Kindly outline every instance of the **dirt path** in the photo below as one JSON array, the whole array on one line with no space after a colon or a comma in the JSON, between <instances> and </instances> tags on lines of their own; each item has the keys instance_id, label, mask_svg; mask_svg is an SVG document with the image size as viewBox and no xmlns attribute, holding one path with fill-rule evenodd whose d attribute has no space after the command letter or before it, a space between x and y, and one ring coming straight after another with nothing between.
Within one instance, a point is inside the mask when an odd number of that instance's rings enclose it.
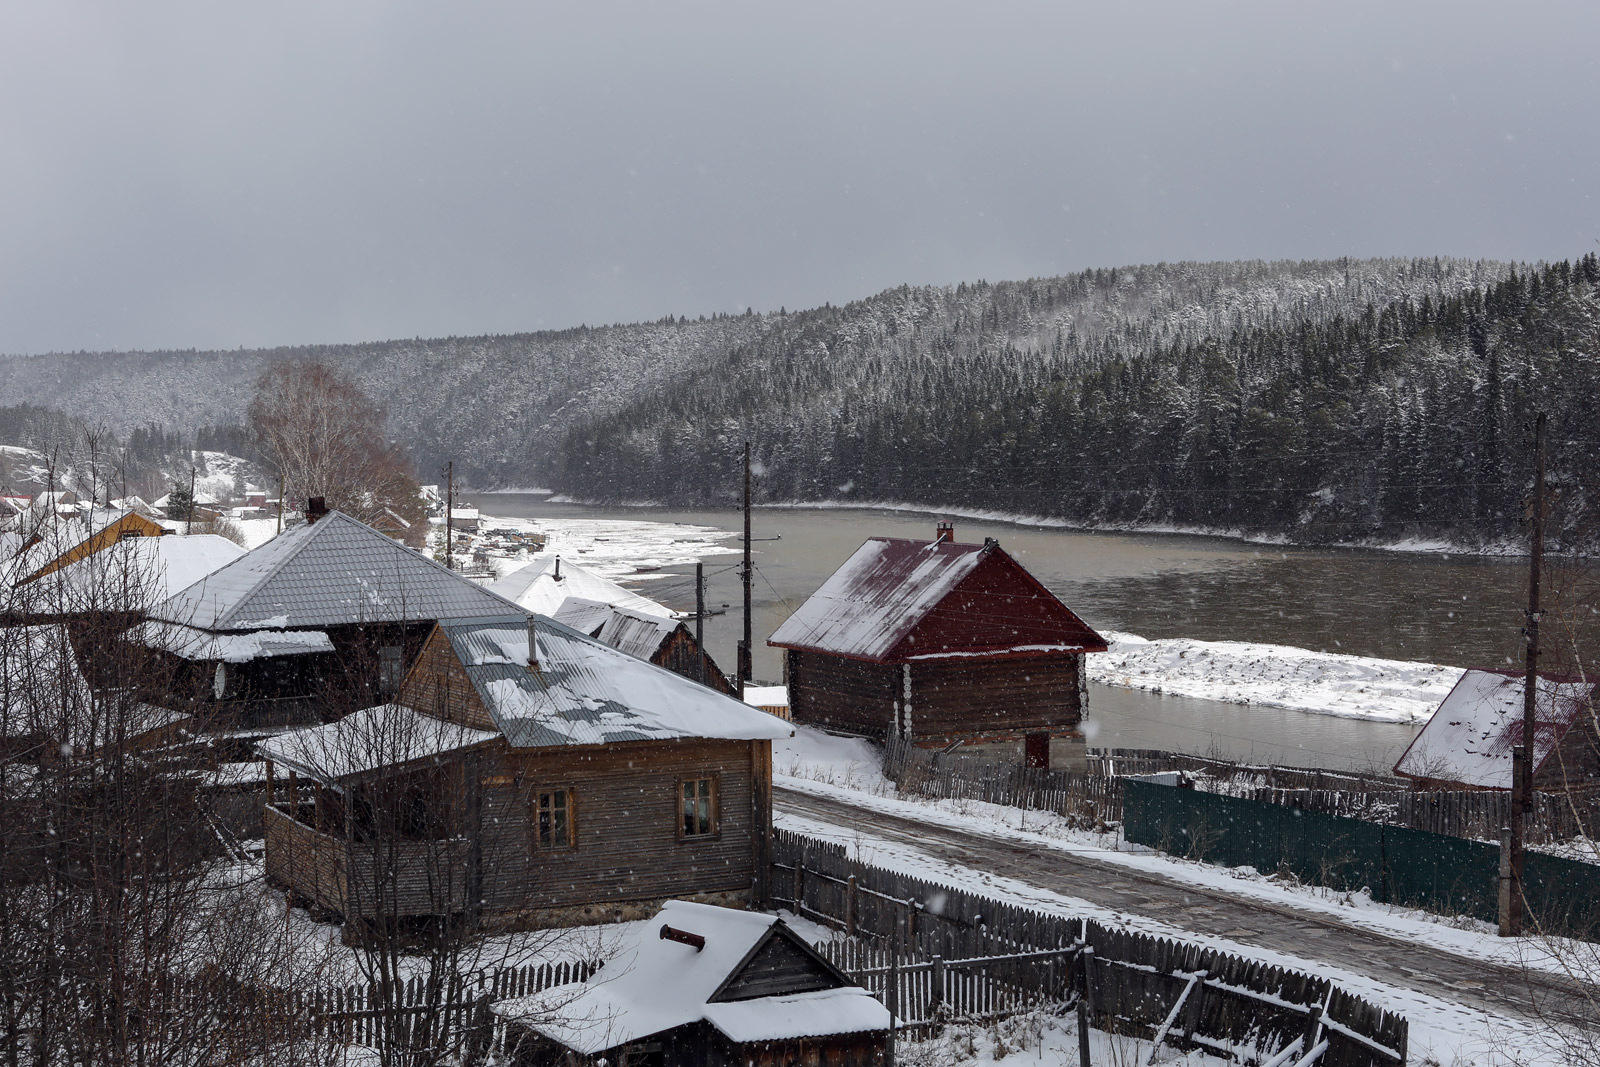
<instances>
[{"instance_id":1,"label":"dirt path","mask_svg":"<svg viewBox=\"0 0 1600 1067\"><path fill-rule=\"evenodd\" d=\"M1028 848L1009 838L886 814L836 800L784 789L775 787L776 808L914 846L930 856L1094 903L1121 913L1156 919L1182 929L1269 949L1305 960L1319 959L1389 984L1410 989L1489 1012L1513 1013L1526 1018L1562 1018L1600 1029L1588 1000L1571 984L1554 976L1462 956L1347 923L1325 915L1243 897L1063 851Z\"/></svg>"}]
</instances>

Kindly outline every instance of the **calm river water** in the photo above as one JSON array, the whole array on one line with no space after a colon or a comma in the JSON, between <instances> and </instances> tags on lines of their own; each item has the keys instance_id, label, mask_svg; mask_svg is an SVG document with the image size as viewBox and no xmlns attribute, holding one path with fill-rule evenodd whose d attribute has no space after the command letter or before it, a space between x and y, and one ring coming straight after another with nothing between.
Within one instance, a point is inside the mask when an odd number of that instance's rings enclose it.
<instances>
[{"instance_id":1,"label":"calm river water","mask_svg":"<svg viewBox=\"0 0 1600 1067\"><path fill-rule=\"evenodd\" d=\"M957 519L957 539L966 543L994 537L1092 626L1148 636L1257 641L1353 654L1469 666L1498 665L1519 654L1525 564L1472 557L1251 545L1223 539L1175 535L1080 532ZM1418 728L1095 686L1090 700L1095 745L1160 748L1323 767L1388 768ZM869 536L933 537L934 516L880 511L762 508L755 513L755 538L781 537L755 544L754 633L757 677L776 679L782 674L779 655L764 639ZM560 517L625 518L741 529L737 512L593 507L553 504L530 494L494 494L479 501L487 514L521 518ZM735 667L742 595L732 555L707 559L708 603L729 612L707 620L707 647L725 670ZM678 609L693 609L693 568L640 585L641 591Z\"/></svg>"}]
</instances>

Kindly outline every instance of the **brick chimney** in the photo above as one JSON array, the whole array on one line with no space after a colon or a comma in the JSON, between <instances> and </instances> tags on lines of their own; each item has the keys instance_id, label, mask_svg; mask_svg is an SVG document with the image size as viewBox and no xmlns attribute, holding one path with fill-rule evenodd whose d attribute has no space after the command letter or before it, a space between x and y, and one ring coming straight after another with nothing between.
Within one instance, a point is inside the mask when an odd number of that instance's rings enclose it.
<instances>
[{"instance_id":1,"label":"brick chimney","mask_svg":"<svg viewBox=\"0 0 1600 1067\"><path fill-rule=\"evenodd\" d=\"M329 512L324 497L318 496L308 498L305 514L307 523L312 524Z\"/></svg>"},{"instance_id":2,"label":"brick chimney","mask_svg":"<svg viewBox=\"0 0 1600 1067\"><path fill-rule=\"evenodd\" d=\"M955 533L954 524L952 520L941 520L937 523L935 543L944 542L954 543Z\"/></svg>"}]
</instances>

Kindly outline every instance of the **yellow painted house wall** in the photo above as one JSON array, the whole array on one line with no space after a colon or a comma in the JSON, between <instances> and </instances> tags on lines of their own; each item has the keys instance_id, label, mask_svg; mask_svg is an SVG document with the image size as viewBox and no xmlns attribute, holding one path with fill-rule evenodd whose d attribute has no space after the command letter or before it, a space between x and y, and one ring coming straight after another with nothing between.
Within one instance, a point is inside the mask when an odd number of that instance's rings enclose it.
<instances>
[{"instance_id":1,"label":"yellow painted house wall","mask_svg":"<svg viewBox=\"0 0 1600 1067\"><path fill-rule=\"evenodd\" d=\"M166 532L163 527L135 512L128 512L85 540L74 546L26 578L24 582L33 581L118 543L125 534L144 536L161 536Z\"/></svg>"}]
</instances>

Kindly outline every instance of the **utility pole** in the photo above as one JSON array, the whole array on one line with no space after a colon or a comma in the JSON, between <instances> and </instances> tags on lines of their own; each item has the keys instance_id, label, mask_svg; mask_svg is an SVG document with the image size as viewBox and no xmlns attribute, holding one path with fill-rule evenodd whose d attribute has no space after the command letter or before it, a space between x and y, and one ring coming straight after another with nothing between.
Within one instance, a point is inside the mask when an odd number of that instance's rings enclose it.
<instances>
[{"instance_id":1,"label":"utility pole","mask_svg":"<svg viewBox=\"0 0 1600 1067\"><path fill-rule=\"evenodd\" d=\"M453 570L453 459L447 462L447 508L445 537L446 545L446 559L445 564L448 569Z\"/></svg>"},{"instance_id":2,"label":"utility pole","mask_svg":"<svg viewBox=\"0 0 1600 1067\"><path fill-rule=\"evenodd\" d=\"M695 639L697 650L697 679L701 684L705 684L704 621L705 612L703 562L696 561L696 610Z\"/></svg>"},{"instance_id":3,"label":"utility pole","mask_svg":"<svg viewBox=\"0 0 1600 1067\"><path fill-rule=\"evenodd\" d=\"M192 534L195 505L196 469L192 464L191 469L191 479L186 530L186 534Z\"/></svg>"},{"instance_id":4,"label":"utility pole","mask_svg":"<svg viewBox=\"0 0 1600 1067\"><path fill-rule=\"evenodd\" d=\"M744 529L744 546L742 572L744 617L743 622L743 638L739 648L738 663L738 675L741 700L744 686L750 682L753 676L752 617L752 587L753 577L752 546L751 444L746 440L744 452L744 488L743 507Z\"/></svg>"},{"instance_id":5,"label":"utility pole","mask_svg":"<svg viewBox=\"0 0 1600 1067\"><path fill-rule=\"evenodd\" d=\"M1513 777L1509 844L1511 875L1509 914L1502 918L1502 933L1515 936L1521 933L1524 908L1523 881L1525 851L1524 826L1527 811L1534 805L1534 783L1538 670L1541 612L1540 591L1545 533L1546 501L1545 496L1547 415L1540 411L1535 425L1535 479L1529 513L1531 530L1528 599L1524 632L1526 643L1522 743L1513 749Z\"/></svg>"},{"instance_id":6,"label":"utility pole","mask_svg":"<svg viewBox=\"0 0 1600 1067\"><path fill-rule=\"evenodd\" d=\"M280 470L279 485L279 492L277 502L277 533L281 535L283 528L283 515L285 504L284 494L285 494L285 475Z\"/></svg>"}]
</instances>

